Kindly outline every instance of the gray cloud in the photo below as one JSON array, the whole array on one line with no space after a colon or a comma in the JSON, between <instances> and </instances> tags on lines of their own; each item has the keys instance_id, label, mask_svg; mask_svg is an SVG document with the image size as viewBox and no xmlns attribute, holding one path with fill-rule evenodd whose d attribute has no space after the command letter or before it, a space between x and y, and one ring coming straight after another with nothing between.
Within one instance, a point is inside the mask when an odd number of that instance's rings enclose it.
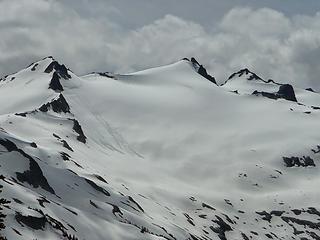
<instances>
[{"instance_id":1,"label":"gray cloud","mask_svg":"<svg viewBox=\"0 0 320 240\"><path fill-rule=\"evenodd\" d=\"M138 0L136 8L123 10L127 1L123 0L115 1L103 1L97 0L91 1L79 0L77 5L72 1L36 0L1 0L0 5L0 75L16 71L33 61L48 55L53 55L74 70L77 74L84 74L93 71L109 71L128 72L173 62L184 57L196 56L222 83L232 72L244 67L248 67L265 78L272 78L278 81L294 83L303 87L311 86L320 90L320 13L309 15L290 14L268 8L233 7L230 11L224 13L220 19L214 23L208 14L208 9L203 13L208 20L204 25L201 19L202 14L194 12L197 17L180 14L179 4L172 4L172 9L166 13L166 8L152 15L153 9L158 3L146 5L146 15L138 11L146 1ZM237 1L225 1L229 4L220 4L220 9L229 9L233 2L245 2L243 0ZM205 4L212 5L204 0L194 9L204 9ZM186 4L192 10L191 1L187 0ZM130 24L130 19L135 20Z\"/></svg>"},{"instance_id":2,"label":"gray cloud","mask_svg":"<svg viewBox=\"0 0 320 240\"><path fill-rule=\"evenodd\" d=\"M109 55L113 61L108 64L122 71L127 71L169 63L185 56L197 56L218 78L222 82L233 72L245 67L249 68L266 78L272 78L278 81L294 83L302 87L312 86L316 88L320 86L319 80L320 72L319 66L320 54L320 13L313 16L295 16L288 18L283 13L270 9L265 8L254 10L250 8L234 8L226 14L216 27L215 31L211 31L193 22L169 15L151 24L131 32L110 47Z\"/></svg>"}]
</instances>

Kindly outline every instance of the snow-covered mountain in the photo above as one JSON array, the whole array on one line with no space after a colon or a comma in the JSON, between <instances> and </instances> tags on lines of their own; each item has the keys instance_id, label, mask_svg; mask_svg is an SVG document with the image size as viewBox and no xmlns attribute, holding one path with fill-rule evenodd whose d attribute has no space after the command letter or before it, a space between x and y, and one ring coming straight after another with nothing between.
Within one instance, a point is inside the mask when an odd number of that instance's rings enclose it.
<instances>
[{"instance_id":1,"label":"snow-covered mountain","mask_svg":"<svg viewBox=\"0 0 320 240\"><path fill-rule=\"evenodd\" d=\"M234 73L222 86L218 86L214 78L194 59L185 59L169 65L129 74L93 73L79 78L65 66L48 57L0 80L0 183L3 187L1 197L11 202L2 205L5 229L0 234L9 240L56 239L85 239L89 240L124 239L208 240L213 239L320 239L320 193L319 187L320 143L320 97L318 93L263 79L247 69Z\"/></svg>"}]
</instances>

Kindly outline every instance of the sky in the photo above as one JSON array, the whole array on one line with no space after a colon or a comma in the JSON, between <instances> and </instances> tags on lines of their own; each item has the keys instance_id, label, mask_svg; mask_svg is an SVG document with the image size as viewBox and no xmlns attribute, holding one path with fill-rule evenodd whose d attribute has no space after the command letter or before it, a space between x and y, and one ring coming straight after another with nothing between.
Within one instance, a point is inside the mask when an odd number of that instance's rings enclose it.
<instances>
[{"instance_id":1,"label":"sky","mask_svg":"<svg viewBox=\"0 0 320 240\"><path fill-rule=\"evenodd\" d=\"M279 82L295 84L300 87L311 87L320 91L320 0L314 0L157 0L0 0L0 76L15 72L46 56L52 55L60 62L65 64L78 75L83 75L94 71L126 73L171 63L186 57L195 57L220 82L224 82L232 73L246 67L266 79L273 79Z\"/></svg>"}]
</instances>

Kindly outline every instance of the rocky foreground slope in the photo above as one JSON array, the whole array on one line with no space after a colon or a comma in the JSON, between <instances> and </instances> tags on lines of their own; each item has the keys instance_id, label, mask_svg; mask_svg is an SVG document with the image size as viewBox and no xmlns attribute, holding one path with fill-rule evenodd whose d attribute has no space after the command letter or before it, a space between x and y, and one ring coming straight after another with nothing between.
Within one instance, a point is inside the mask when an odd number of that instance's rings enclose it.
<instances>
[{"instance_id":1,"label":"rocky foreground slope","mask_svg":"<svg viewBox=\"0 0 320 240\"><path fill-rule=\"evenodd\" d=\"M320 95L311 89L305 90L271 80L265 80L247 69L234 73L223 85L218 86L215 79L194 59L185 59L173 64L130 74L93 73L80 78L62 64L49 57L0 80L0 183L2 187L0 206L4 215L0 215L0 230L2 220L5 227L0 234L8 239L86 239L91 240L114 239L165 239L169 240L250 239L320 239L319 167L320 163Z\"/></svg>"}]
</instances>

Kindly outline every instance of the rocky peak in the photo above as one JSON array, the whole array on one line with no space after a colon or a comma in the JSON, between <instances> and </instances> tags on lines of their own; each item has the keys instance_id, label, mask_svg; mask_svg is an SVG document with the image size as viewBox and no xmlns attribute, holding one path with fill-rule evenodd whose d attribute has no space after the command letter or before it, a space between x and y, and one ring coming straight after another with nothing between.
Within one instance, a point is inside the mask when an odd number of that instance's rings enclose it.
<instances>
[{"instance_id":1,"label":"rocky peak","mask_svg":"<svg viewBox=\"0 0 320 240\"><path fill-rule=\"evenodd\" d=\"M51 57L51 58L53 61L48 65L44 71L44 72L49 74L53 72L51 80L49 84L49 89L51 89L57 92L60 92L64 90L62 85L60 81L61 79L68 80L72 77L71 76L68 69L64 64L60 64L59 62L55 60Z\"/></svg>"},{"instance_id":2,"label":"rocky peak","mask_svg":"<svg viewBox=\"0 0 320 240\"><path fill-rule=\"evenodd\" d=\"M252 72L247 68L244 68L237 72L232 74L228 79L229 80L234 78L235 77L242 77L244 75L250 75L247 78L247 80L261 80L263 79L256 74Z\"/></svg>"},{"instance_id":3,"label":"rocky peak","mask_svg":"<svg viewBox=\"0 0 320 240\"><path fill-rule=\"evenodd\" d=\"M206 69L205 69L203 65L201 65L193 56L190 60L187 58L182 59L185 60L186 60L191 62L194 68L197 72L198 73L205 78L211 82L215 84L217 84L215 78L209 74L208 73Z\"/></svg>"}]
</instances>

